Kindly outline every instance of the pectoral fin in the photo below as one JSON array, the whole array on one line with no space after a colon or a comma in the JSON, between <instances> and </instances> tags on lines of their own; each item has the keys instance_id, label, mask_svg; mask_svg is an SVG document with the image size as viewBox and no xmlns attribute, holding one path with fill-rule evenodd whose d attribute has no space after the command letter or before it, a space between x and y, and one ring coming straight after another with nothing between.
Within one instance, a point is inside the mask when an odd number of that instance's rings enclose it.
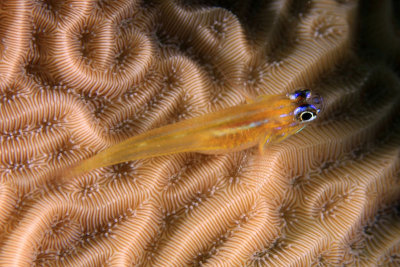
<instances>
[{"instance_id":1,"label":"pectoral fin","mask_svg":"<svg viewBox=\"0 0 400 267\"><path fill-rule=\"evenodd\" d=\"M268 145L271 141L271 136L272 135L268 134L266 135L265 136L265 137L261 139L258 146L259 152L260 155L264 155L264 151L266 146L268 146Z\"/></svg>"},{"instance_id":2,"label":"pectoral fin","mask_svg":"<svg viewBox=\"0 0 400 267\"><path fill-rule=\"evenodd\" d=\"M290 136L289 134L285 133L284 135L274 136L270 135L272 134L267 134L263 139L262 138L259 144L259 152L262 156L264 153L264 151L267 146L273 143L277 143L281 142Z\"/></svg>"},{"instance_id":3,"label":"pectoral fin","mask_svg":"<svg viewBox=\"0 0 400 267\"><path fill-rule=\"evenodd\" d=\"M291 135L286 133L282 135L280 135L275 137L273 141L275 143L279 143L286 139Z\"/></svg>"}]
</instances>

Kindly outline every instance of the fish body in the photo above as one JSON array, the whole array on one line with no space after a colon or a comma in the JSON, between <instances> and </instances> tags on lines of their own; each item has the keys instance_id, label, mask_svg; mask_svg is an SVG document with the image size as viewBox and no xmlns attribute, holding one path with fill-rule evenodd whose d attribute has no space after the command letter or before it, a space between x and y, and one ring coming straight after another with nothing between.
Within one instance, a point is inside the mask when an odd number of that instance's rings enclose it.
<instances>
[{"instance_id":1,"label":"fish body","mask_svg":"<svg viewBox=\"0 0 400 267\"><path fill-rule=\"evenodd\" d=\"M88 159L84 160L68 171L68 176L73 176L87 172L93 169L112 165L123 162L184 152L196 152L210 154L219 154L246 149L258 145L262 153L265 144L278 142L299 131L306 125L296 112L300 109L306 109L314 115L318 113L320 109L305 103L310 97L310 93L303 90L290 95L265 95L257 97L254 101L211 113L192 118L151 130L145 133L137 135L110 147Z\"/></svg>"}]
</instances>

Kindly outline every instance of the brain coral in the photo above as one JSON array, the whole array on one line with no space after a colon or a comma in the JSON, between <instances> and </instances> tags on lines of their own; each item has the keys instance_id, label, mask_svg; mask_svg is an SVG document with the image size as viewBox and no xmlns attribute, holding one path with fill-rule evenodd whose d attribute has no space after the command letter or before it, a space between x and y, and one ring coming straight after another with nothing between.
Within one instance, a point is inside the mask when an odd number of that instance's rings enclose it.
<instances>
[{"instance_id":1,"label":"brain coral","mask_svg":"<svg viewBox=\"0 0 400 267\"><path fill-rule=\"evenodd\" d=\"M400 108L400 21L394 15L400 8L398 1L316 0L222 1L48 0L2 0L0 7L0 266L59 265L80 266L400 266L400 231L399 208L400 184L400 125L398 116ZM67 181L53 179L69 166L129 137L159 126L242 103L244 93L252 96L290 92L300 87L309 87L324 97L324 110L316 123L283 142L269 147L264 155L259 155L256 149L218 155L187 153L129 162L96 170Z\"/></svg>"}]
</instances>

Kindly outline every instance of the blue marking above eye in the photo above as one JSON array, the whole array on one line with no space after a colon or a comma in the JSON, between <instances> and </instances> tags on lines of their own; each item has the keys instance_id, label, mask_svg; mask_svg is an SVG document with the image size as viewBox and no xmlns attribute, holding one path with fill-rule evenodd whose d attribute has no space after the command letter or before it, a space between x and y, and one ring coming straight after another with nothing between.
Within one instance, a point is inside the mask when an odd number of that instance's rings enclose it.
<instances>
[{"instance_id":1,"label":"blue marking above eye","mask_svg":"<svg viewBox=\"0 0 400 267\"><path fill-rule=\"evenodd\" d=\"M292 93L288 95L291 100L296 100L300 101L302 100L309 99L311 96L311 91L307 89L302 89L304 90L298 90L293 93Z\"/></svg>"},{"instance_id":2,"label":"blue marking above eye","mask_svg":"<svg viewBox=\"0 0 400 267\"><path fill-rule=\"evenodd\" d=\"M313 105L308 104L304 104L296 108L294 112L295 117L298 121L303 122L308 122L313 120L317 118L317 114L320 112L320 109L318 109Z\"/></svg>"}]
</instances>

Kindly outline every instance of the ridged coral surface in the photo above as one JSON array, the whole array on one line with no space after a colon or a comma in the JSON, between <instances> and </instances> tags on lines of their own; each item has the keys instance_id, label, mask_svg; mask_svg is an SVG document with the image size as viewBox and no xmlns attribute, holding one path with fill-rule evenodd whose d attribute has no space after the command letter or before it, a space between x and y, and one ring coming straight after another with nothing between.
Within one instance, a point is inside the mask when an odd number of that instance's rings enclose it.
<instances>
[{"instance_id":1,"label":"ridged coral surface","mask_svg":"<svg viewBox=\"0 0 400 267\"><path fill-rule=\"evenodd\" d=\"M397 1L381 0L359 2L354 0L186 1L82 0L2 0L0 7L0 266L59 265L78 266L400 266L400 223L398 202L400 194L400 124L398 119L400 103L400 23L394 14L400 10ZM246 95L283 94L304 86L318 93L324 98L324 107L317 121L301 132L259 154L257 149L218 155L187 153L135 161L98 169L66 181L55 178L75 163L127 138L173 122L243 103Z\"/></svg>"}]
</instances>

